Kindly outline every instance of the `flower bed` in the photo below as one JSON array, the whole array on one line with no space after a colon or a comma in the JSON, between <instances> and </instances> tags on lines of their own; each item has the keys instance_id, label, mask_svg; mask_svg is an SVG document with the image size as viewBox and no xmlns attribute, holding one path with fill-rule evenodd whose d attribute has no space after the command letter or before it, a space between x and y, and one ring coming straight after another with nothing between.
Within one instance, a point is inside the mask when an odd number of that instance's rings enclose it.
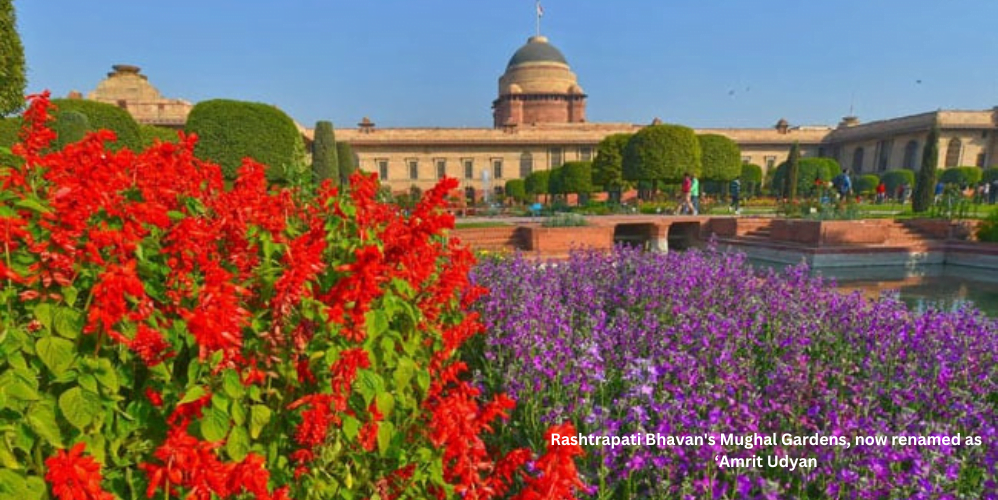
<instances>
[{"instance_id":1,"label":"flower bed","mask_svg":"<svg viewBox=\"0 0 998 500\"><path fill-rule=\"evenodd\" d=\"M507 390L519 403L513 417L516 426L503 431L505 440L527 440L548 423L570 418L583 434L616 436L645 435L714 437L714 444L667 446L589 446L582 472L588 481L599 486L599 498L995 498L998 455L998 325L974 311L914 314L894 300L868 301L857 294L843 295L797 268L786 275L756 275L741 256L693 252L664 255L617 249L613 254L575 253L565 262L540 266L519 258L486 261L473 270L473 281L492 290L477 303L490 334L480 339L472 366L486 390ZM854 445L857 436L951 436L962 435L961 446ZM724 467L720 457L750 460L781 456L813 460L814 467L792 470L766 466ZM782 443L782 435L842 437L850 446ZM751 447L721 442L722 436L773 436L778 443Z\"/></svg>"},{"instance_id":2,"label":"flower bed","mask_svg":"<svg viewBox=\"0 0 998 500\"><path fill-rule=\"evenodd\" d=\"M113 134L102 131L60 151L49 152L49 101L42 95L26 111L23 143L14 147L24 166L0 169L0 309L0 498L79 500L124 498L287 499L501 498L518 489L518 499L570 498L579 485L573 462L579 446L555 445L539 458L529 448L485 448L491 427L516 405L498 392L487 402L469 382L455 353L481 326L464 308L481 292L467 282L472 254L443 235L455 222L444 210L446 193L458 184L445 179L404 216L396 206L376 202L377 183L373 176L354 175L348 196L326 182L313 193L268 187L263 166L246 159L232 189L225 189L220 168L193 157L195 137L180 137L179 144L161 143L141 153L108 150ZM571 424L558 424L550 432L573 433Z\"/></svg>"}]
</instances>

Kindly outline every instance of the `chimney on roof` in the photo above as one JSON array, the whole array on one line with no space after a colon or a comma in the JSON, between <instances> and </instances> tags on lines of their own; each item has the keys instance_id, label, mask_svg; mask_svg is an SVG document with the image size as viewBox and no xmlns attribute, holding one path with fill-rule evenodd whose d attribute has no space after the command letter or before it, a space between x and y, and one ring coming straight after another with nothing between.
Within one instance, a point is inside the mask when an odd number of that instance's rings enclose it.
<instances>
[{"instance_id":1,"label":"chimney on roof","mask_svg":"<svg viewBox=\"0 0 998 500\"><path fill-rule=\"evenodd\" d=\"M860 124L859 118L855 116L847 116L842 118L842 119L838 125L838 128L847 128L856 126Z\"/></svg>"},{"instance_id":2,"label":"chimney on roof","mask_svg":"<svg viewBox=\"0 0 998 500\"><path fill-rule=\"evenodd\" d=\"M375 124L367 117L365 116L358 125L361 133L370 133L374 131Z\"/></svg>"},{"instance_id":3,"label":"chimney on roof","mask_svg":"<svg viewBox=\"0 0 998 500\"><path fill-rule=\"evenodd\" d=\"M82 93L76 90L73 90L68 93L67 98L70 99L83 99L83 97Z\"/></svg>"},{"instance_id":4,"label":"chimney on roof","mask_svg":"<svg viewBox=\"0 0 998 500\"><path fill-rule=\"evenodd\" d=\"M774 127L781 134L787 134L789 129L789 123L785 118L781 118Z\"/></svg>"}]
</instances>

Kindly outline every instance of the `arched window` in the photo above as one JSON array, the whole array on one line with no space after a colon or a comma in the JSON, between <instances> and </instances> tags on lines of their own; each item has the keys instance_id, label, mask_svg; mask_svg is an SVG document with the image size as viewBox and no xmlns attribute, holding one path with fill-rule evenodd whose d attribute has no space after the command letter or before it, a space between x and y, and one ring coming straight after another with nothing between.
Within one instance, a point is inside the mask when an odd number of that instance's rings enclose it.
<instances>
[{"instance_id":1,"label":"arched window","mask_svg":"<svg viewBox=\"0 0 998 500\"><path fill-rule=\"evenodd\" d=\"M858 147L854 152L852 164L852 169L853 173L859 173L863 171L864 151L864 147Z\"/></svg>"},{"instance_id":2,"label":"arched window","mask_svg":"<svg viewBox=\"0 0 998 500\"><path fill-rule=\"evenodd\" d=\"M959 138L952 138L949 142L947 148L945 160L945 167L954 167L959 165L962 143Z\"/></svg>"},{"instance_id":3,"label":"arched window","mask_svg":"<svg viewBox=\"0 0 998 500\"><path fill-rule=\"evenodd\" d=\"M523 152L520 157L520 178L524 179L532 173L533 169L533 160L531 152Z\"/></svg>"},{"instance_id":4,"label":"arched window","mask_svg":"<svg viewBox=\"0 0 998 500\"><path fill-rule=\"evenodd\" d=\"M914 170L916 167L916 162L918 151L918 142L915 140L910 140L905 147L902 168L910 170Z\"/></svg>"}]
</instances>

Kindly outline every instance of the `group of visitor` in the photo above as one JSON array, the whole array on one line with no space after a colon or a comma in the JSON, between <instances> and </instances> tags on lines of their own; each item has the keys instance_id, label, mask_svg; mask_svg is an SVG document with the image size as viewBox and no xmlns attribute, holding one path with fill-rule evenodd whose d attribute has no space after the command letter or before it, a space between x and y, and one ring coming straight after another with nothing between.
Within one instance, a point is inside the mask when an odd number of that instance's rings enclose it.
<instances>
[{"instance_id":1,"label":"group of visitor","mask_svg":"<svg viewBox=\"0 0 998 500\"><path fill-rule=\"evenodd\" d=\"M680 205L677 211L679 214L694 215L699 215L699 209L700 188L698 177L687 172L684 176L681 186L682 198Z\"/></svg>"}]
</instances>

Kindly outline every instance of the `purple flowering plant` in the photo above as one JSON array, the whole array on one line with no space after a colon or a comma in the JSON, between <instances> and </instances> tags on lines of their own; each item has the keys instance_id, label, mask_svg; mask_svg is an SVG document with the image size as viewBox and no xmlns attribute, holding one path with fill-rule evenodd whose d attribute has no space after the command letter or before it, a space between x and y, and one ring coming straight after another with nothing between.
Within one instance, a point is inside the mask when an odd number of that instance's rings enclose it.
<instances>
[{"instance_id":1,"label":"purple flowering plant","mask_svg":"<svg viewBox=\"0 0 998 500\"><path fill-rule=\"evenodd\" d=\"M714 436L715 443L696 446L588 446L580 469L593 489L592 498L998 498L998 324L975 310L913 312L893 297L870 301L857 293L845 294L798 267L783 272L755 271L742 255L711 250L658 255L620 247L609 253L575 251L567 261L538 263L519 256L483 260L472 274L475 282L491 289L476 305L488 330L465 355L479 382L488 391L507 391L519 401L511 423L500 430L500 438L526 443L551 423L570 418L583 434L616 435ZM719 444L720 435L841 436L850 446L772 444L749 447ZM792 470L780 467L721 467L716 457L781 456L813 458L816 466ZM915 446L891 444L890 436L951 436L962 435L962 445ZM887 436L887 445L856 446L855 436ZM980 445L967 445L969 435L980 438Z\"/></svg>"}]
</instances>

